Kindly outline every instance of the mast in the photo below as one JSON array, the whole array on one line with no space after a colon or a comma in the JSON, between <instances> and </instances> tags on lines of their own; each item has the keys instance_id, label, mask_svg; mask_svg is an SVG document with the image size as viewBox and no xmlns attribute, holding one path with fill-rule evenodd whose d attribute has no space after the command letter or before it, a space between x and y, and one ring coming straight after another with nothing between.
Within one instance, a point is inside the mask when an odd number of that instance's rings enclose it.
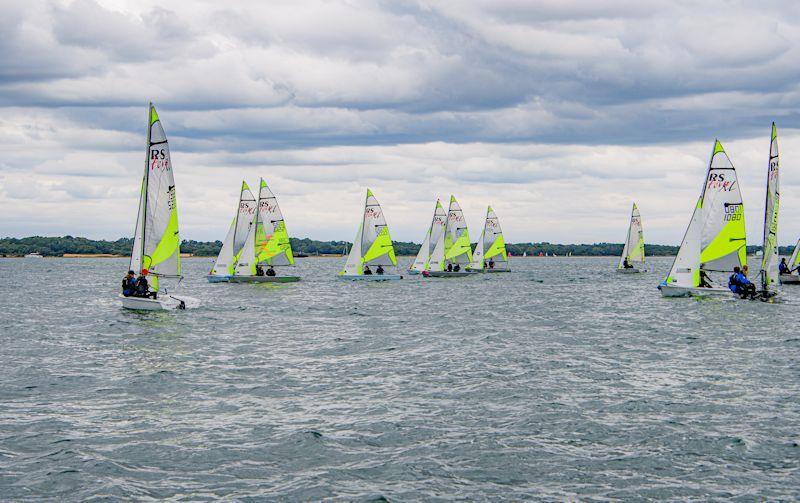
<instances>
[{"instance_id":1,"label":"mast","mask_svg":"<svg viewBox=\"0 0 800 503\"><path fill-rule=\"evenodd\" d=\"M149 162L151 142L151 132L152 102L149 101L147 113L147 141L145 167L144 180L142 189L144 194L143 200L142 223L142 231L141 248L139 256L140 268L143 264L145 244L148 198L149 176ZM141 271L135 272L138 274Z\"/></svg>"},{"instance_id":2,"label":"mast","mask_svg":"<svg viewBox=\"0 0 800 503\"><path fill-rule=\"evenodd\" d=\"M242 185L240 189L240 195L234 221L234 226L233 243L236 244L236 235L238 228L239 214L241 210L242 201L242 197L244 190L245 185L245 181L243 179Z\"/></svg>"}]
</instances>

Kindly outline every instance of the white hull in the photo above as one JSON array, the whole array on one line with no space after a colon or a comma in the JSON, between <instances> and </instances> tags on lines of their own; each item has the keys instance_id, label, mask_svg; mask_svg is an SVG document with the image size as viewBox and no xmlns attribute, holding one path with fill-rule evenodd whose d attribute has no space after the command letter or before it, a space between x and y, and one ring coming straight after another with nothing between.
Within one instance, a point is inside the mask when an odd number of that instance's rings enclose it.
<instances>
[{"instance_id":1,"label":"white hull","mask_svg":"<svg viewBox=\"0 0 800 503\"><path fill-rule=\"evenodd\" d=\"M800 284L800 275L794 274L780 274L779 277L781 284Z\"/></svg>"},{"instance_id":2,"label":"white hull","mask_svg":"<svg viewBox=\"0 0 800 503\"><path fill-rule=\"evenodd\" d=\"M408 271L407 269L407 274L412 275L420 275L421 273L421 271L410 269Z\"/></svg>"},{"instance_id":3,"label":"white hull","mask_svg":"<svg viewBox=\"0 0 800 503\"><path fill-rule=\"evenodd\" d=\"M512 271L508 268L494 268L492 269L487 268L483 269L469 269L468 272L473 273L508 273Z\"/></svg>"},{"instance_id":4,"label":"white hull","mask_svg":"<svg viewBox=\"0 0 800 503\"><path fill-rule=\"evenodd\" d=\"M471 272L464 270L456 272L440 271L430 271L429 274L432 277L449 277L447 278L468 276L472 274Z\"/></svg>"},{"instance_id":5,"label":"white hull","mask_svg":"<svg viewBox=\"0 0 800 503\"><path fill-rule=\"evenodd\" d=\"M634 268L619 268L615 271L618 273L625 274L631 274L647 272L646 268L641 270L634 267Z\"/></svg>"},{"instance_id":6,"label":"white hull","mask_svg":"<svg viewBox=\"0 0 800 503\"><path fill-rule=\"evenodd\" d=\"M394 274L385 274L381 275L375 274L370 275L341 275L337 276L340 280L359 281L386 281L401 280L403 276Z\"/></svg>"},{"instance_id":7,"label":"white hull","mask_svg":"<svg viewBox=\"0 0 800 503\"><path fill-rule=\"evenodd\" d=\"M238 276L234 275L229 278L229 282L234 283L284 283L300 281L300 277L296 276Z\"/></svg>"},{"instance_id":8,"label":"white hull","mask_svg":"<svg viewBox=\"0 0 800 503\"><path fill-rule=\"evenodd\" d=\"M134 310L156 311L195 308L200 305L200 300L191 297L181 296L175 296L168 294L159 295L157 299L146 298L142 297L126 297L120 294L119 297L121 299L123 308Z\"/></svg>"},{"instance_id":9,"label":"white hull","mask_svg":"<svg viewBox=\"0 0 800 503\"><path fill-rule=\"evenodd\" d=\"M732 292L728 288L716 287L709 288L691 287L682 287L662 284L658 286L663 297L686 297L690 296L697 297L701 297L719 295L732 295Z\"/></svg>"}]
</instances>

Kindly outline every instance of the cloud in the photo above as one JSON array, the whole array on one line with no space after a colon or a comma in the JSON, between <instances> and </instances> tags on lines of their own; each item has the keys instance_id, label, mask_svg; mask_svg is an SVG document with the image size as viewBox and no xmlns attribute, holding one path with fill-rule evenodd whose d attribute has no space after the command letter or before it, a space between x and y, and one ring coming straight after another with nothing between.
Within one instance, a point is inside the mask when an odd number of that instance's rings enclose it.
<instances>
[{"instance_id":1,"label":"cloud","mask_svg":"<svg viewBox=\"0 0 800 503\"><path fill-rule=\"evenodd\" d=\"M35 0L2 4L0 14L0 209L7 217L0 225L0 233L29 234L27 229L115 238L129 233L141 166L147 101L157 104L173 150L184 236L216 240L224 231L239 178L267 178L278 196L293 234L324 238L351 238L361 193L369 185L384 205L396 238L420 240L435 197L459 196L475 233L486 204L495 206L510 240L588 241L619 240L632 199L640 201L648 240L675 243L681 238L715 136L724 140L741 174L752 238L757 239L768 125L777 119L787 167L798 141L800 90L800 6L790 2L686 2L477 0L457 3L430 0L270 2L173 1ZM791 208L798 178L786 168L783 208ZM792 238L800 232L800 223L786 210L781 225Z\"/></svg>"}]
</instances>

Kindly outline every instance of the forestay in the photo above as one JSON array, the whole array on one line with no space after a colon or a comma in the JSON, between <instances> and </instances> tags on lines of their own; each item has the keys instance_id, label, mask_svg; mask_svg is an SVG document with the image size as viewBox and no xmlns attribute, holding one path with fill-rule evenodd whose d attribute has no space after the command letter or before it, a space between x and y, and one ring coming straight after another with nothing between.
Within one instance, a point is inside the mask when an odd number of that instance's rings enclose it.
<instances>
[{"instance_id":1,"label":"forestay","mask_svg":"<svg viewBox=\"0 0 800 503\"><path fill-rule=\"evenodd\" d=\"M417 255L410 269L411 270L421 272L428 269L431 256L444 231L444 227L447 217L439 199L437 199L432 221Z\"/></svg>"},{"instance_id":2,"label":"forestay","mask_svg":"<svg viewBox=\"0 0 800 503\"><path fill-rule=\"evenodd\" d=\"M763 290L773 290L777 284L778 274L778 247L777 240L779 209L779 157L776 126L773 121L772 126L766 193L762 264L761 285Z\"/></svg>"},{"instance_id":3,"label":"forestay","mask_svg":"<svg viewBox=\"0 0 800 503\"><path fill-rule=\"evenodd\" d=\"M491 261L496 269L506 269L508 265L508 258L503 235L498 218L491 206L488 206L484 226L473 253L470 269L475 270L481 270Z\"/></svg>"},{"instance_id":4,"label":"forestay","mask_svg":"<svg viewBox=\"0 0 800 503\"><path fill-rule=\"evenodd\" d=\"M618 269L624 269L624 262L627 256L628 263L639 270L645 270L645 254L643 234L643 230L640 213L636 204L637 203L633 203L628 231L621 256L618 265Z\"/></svg>"},{"instance_id":5,"label":"forestay","mask_svg":"<svg viewBox=\"0 0 800 503\"><path fill-rule=\"evenodd\" d=\"M237 211L232 221L225 239L219 254L211 271L210 275L227 276L234 274L235 266L245 243L247 239L249 229L256 211L256 200L245 181L242 181L241 188Z\"/></svg>"},{"instance_id":6,"label":"forestay","mask_svg":"<svg viewBox=\"0 0 800 503\"><path fill-rule=\"evenodd\" d=\"M145 170L140 195L139 209L130 266L137 273L143 269L147 269L151 275L150 286L152 291L158 291L158 277L179 277L181 273L180 254L180 245L174 177L171 162L168 141L155 108L150 102L148 116L148 129Z\"/></svg>"},{"instance_id":7,"label":"forestay","mask_svg":"<svg viewBox=\"0 0 800 503\"><path fill-rule=\"evenodd\" d=\"M368 189L360 224L344 268L339 275L362 275L364 266L388 266L397 264L394 250L388 227L381 207L372 192Z\"/></svg>"}]
</instances>

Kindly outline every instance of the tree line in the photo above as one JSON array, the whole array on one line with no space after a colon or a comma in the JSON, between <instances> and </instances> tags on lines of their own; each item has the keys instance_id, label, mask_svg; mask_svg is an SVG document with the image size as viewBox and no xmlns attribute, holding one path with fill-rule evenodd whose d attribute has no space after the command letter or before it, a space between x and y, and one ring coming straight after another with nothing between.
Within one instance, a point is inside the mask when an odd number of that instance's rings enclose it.
<instances>
[{"instance_id":1,"label":"tree line","mask_svg":"<svg viewBox=\"0 0 800 503\"><path fill-rule=\"evenodd\" d=\"M122 238L114 241L102 240L94 240L66 235L62 237L52 237L34 236L22 238L0 238L0 256L22 256L29 253L37 252L45 256L62 256L66 254L106 254L124 256L130 255L133 244L133 238ZM623 245L618 243L570 244L554 244L546 242L538 243L510 243L505 246L512 256L521 256L525 253L529 256L547 255L568 256L616 256L621 254ZM289 238L295 255L342 255L349 249L352 243L345 241L322 241L309 239ZM222 241L208 241L182 240L181 251L192 255L213 257L217 255L222 245ZM645 244L647 256L668 256L677 254L678 247L669 245ZM394 241L396 255L416 255L421 245L411 242ZM781 255L791 255L794 246L782 246L779 251ZM754 254L761 247L748 245L748 254Z\"/></svg>"}]
</instances>

